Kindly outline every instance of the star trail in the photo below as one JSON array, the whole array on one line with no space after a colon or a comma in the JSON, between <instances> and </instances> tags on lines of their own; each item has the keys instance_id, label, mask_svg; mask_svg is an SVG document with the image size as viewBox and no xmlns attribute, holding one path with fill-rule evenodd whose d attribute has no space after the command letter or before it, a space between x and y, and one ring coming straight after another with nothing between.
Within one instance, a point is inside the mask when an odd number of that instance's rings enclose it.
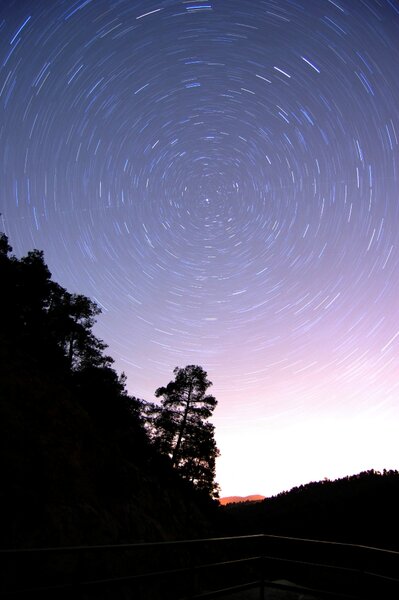
<instances>
[{"instance_id":1,"label":"star trail","mask_svg":"<svg viewBox=\"0 0 399 600\"><path fill-rule=\"evenodd\" d=\"M0 222L18 256L35 247L43 250L54 279L70 290L86 294L103 309L95 331L108 344L118 370L127 372L129 393L152 401L155 389L171 380L173 367L199 363L208 371L219 405L215 413L216 437L221 450L217 478L224 494L275 493L307 481L351 474L365 469L398 468L399 390L399 207L398 198L399 74L399 2L395 0L189 0L102 0L70 1L4 0L0 9L0 151L1 155Z\"/></svg>"}]
</instances>

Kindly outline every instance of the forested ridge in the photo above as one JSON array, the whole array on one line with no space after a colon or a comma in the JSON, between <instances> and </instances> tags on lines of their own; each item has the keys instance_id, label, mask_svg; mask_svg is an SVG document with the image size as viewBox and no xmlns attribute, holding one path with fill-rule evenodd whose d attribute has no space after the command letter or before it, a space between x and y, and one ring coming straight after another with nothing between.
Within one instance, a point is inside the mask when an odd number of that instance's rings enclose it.
<instances>
[{"instance_id":1,"label":"forested ridge","mask_svg":"<svg viewBox=\"0 0 399 600\"><path fill-rule=\"evenodd\" d=\"M274 535L313 539L374 546L399 550L399 524L397 516L397 510L399 499L399 472L395 470L386 470L379 472L371 469L355 475L345 477L332 481L328 479L299 486L259 502L251 503L230 504L223 509L229 523L228 529L240 535L264 533Z\"/></svg>"},{"instance_id":2,"label":"forested ridge","mask_svg":"<svg viewBox=\"0 0 399 600\"><path fill-rule=\"evenodd\" d=\"M0 538L2 547L46 546L164 540L211 535L217 502L211 499L218 489L214 479L214 459L195 457L196 471L187 456L174 466L167 451L161 452L158 430L149 413L149 404L127 394L125 376L117 374L112 367L113 359L106 354L106 344L94 335L93 326L100 311L94 302L82 295L70 293L52 280L42 252L35 250L20 259L14 256L4 233L0 238L0 268L2 287L0 298L0 432L2 448L2 483L0 493ZM173 451L172 440L179 434L176 407L173 424L168 427L169 451ZM198 470L206 468L207 479L199 481ZM195 435L195 423L191 420L191 436ZM204 371L198 367L200 377L207 379ZM158 406L157 419L162 418L162 409ZM196 415L198 426L205 423ZM183 454L184 444L179 445Z\"/></svg>"}]
</instances>

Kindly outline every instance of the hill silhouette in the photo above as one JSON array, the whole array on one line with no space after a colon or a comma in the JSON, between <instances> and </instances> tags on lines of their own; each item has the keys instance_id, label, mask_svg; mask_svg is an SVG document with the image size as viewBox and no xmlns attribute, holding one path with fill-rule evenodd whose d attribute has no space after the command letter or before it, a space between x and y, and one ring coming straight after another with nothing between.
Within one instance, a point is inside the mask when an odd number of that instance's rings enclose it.
<instances>
[{"instance_id":1,"label":"hill silhouette","mask_svg":"<svg viewBox=\"0 0 399 600\"><path fill-rule=\"evenodd\" d=\"M244 497L242 496L229 496L220 498L219 502L223 506L230 504L237 503L258 502L264 500L265 498L264 496L254 494L256 495L249 495Z\"/></svg>"}]
</instances>

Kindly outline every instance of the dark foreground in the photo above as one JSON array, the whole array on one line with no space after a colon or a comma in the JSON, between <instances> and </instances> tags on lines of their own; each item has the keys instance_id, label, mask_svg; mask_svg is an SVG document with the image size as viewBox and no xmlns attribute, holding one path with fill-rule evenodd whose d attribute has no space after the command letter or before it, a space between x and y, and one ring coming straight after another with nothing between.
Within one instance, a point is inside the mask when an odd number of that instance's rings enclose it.
<instances>
[{"instance_id":1,"label":"dark foreground","mask_svg":"<svg viewBox=\"0 0 399 600\"><path fill-rule=\"evenodd\" d=\"M117 546L108 546L0 551L1 579L0 592L4 598L29 598L33 597L81 600L156 600L201 599L221 597L231 600L308 600L314 598L380 598L399 597L399 552L354 545L263 535L142 544L128 544Z\"/></svg>"}]
</instances>

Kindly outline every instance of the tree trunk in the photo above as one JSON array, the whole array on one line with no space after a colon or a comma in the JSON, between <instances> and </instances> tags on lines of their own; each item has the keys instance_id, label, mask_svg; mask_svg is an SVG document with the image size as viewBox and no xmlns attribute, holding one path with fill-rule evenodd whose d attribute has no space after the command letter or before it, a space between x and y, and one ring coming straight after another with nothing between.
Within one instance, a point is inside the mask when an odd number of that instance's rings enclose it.
<instances>
[{"instance_id":1,"label":"tree trunk","mask_svg":"<svg viewBox=\"0 0 399 600\"><path fill-rule=\"evenodd\" d=\"M73 358L74 342L75 340L73 335L72 335L69 342L69 346L68 357L69 367L72 368Z\"/></svg>"},{"instance_id":2,"label":"tree trunk","mask_svg":"<svg viewBox=\"0 0 399 600\"><path fill-rule=\"evenodd\" d=\"M78 317L76 316L73 321L74 325L73 329L72 329L69 347L68 357L69 363L70 368L72 368L73 363L74 343L75 345L76 335L76 327L78 323Z\"/></svg>"},{"instance_id":3,"label":"tree trunk","mask_svg":"<svg viewBox=\"0 0 399 600\"><path fill-rule=\"evenodd\" d=\"M179 453L184 432L185 431L190 404L192 391L192 383L190 383L188 394L187 401L183 418L179 431L179 435L172 455L172 465L176 467Z\"/></svg>"}]
</instances>

